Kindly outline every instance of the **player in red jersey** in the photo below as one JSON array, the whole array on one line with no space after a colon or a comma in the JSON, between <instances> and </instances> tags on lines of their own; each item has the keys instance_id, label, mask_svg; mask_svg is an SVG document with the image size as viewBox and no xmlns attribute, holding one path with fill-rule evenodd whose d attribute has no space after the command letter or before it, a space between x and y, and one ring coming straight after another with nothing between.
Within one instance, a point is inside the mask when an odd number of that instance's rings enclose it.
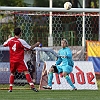
<instances>
[{"instance_id":1,"label":"player in red jersey","mask_svg":"<svg viewBox=\"0 0 100 100\"><path fill-rule=\"evenodd\" d=\"M40 42L38 42L35 44L31 46L24 40L20 38L20 37L22 33L21 34L21 29L19 28L15 28L14 30L14 34L15 36L10 38L5 42L4 42L3 46L6 46L4 47L8 46L10 50L10 72L11 72L9 80L10 85L9 88L9 92L12 92L12 89L14 81L14 74L16 70L19 72L24 72L25 75L28 82L30 86L33 91L38 92L38 90L34 87L34 83L33 83L30 75L28 71L28 68L24 60L24 50L27 49L25 50L30 50L34 48L35 48L35 47L40 45Z\"/></svg>"}]
</instances>

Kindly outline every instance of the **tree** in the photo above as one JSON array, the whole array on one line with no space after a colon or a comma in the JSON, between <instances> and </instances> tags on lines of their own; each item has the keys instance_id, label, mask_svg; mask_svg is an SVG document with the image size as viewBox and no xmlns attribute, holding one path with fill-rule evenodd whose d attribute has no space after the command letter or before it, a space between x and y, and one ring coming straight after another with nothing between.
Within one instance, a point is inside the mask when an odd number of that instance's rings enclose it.
<instances>
[{"instance_id":1,"label":"tree","mask_svg":"<svg viewBox=\"0 0 100 100\"><path fill-rule=\"evenodd\" d=\"M81 7L82 9L82 5L80 1L81 0L52 0L53 2L53 7L61 7L62 8L65 2L71 2L73 6L71 7L75 8L78 8L78 4L80 8ZM99 5L99 0L85 0L86 8L97 8ZM49 7L49 0L42 0L42 3L41 0L34 0L34 2L33 6L42 7Z\"/></svg>"},{"instance_id":2,"label":"tree","mask_svg":"<svg viewBox=\"0 0 100 100\"><path fill-rule=\"evenodd\" d=\"M61 7L62 8L65 2L71 2L73 6L74 7L78 7L78 3L77 5L78 1L79 0L52 0L53 4L53 7ZM49 7L49 0L42 0L42 3L41 0L34 0L34 5L32 6L43 7Z\"/></svg>"},{"instance_id":3,"label":"tree","mask_svg":"<svg viewBox=\"0 0 100 100\"><path fill-rule=\"evenodd\" d=\"M25 1L23 0L0 0L0 6L19 6L24 7L22 6L27 6L27 4L23 2Z\"/></svg>"},{"instance_id":4,"label":"tree","mask_svg":"<svg viewBox=\"0 0 100 100\"><path fill-rule=\"evenodd\" d=\"M48 7L49 5L49 0L42 0L42 3L41 0L34 0L34 2L33 6L38 7Z\"/></svg>"},{"instance_id":5,"label":"tree","mask_svg":"<svg viewBox=\"0 0 100 100\"><path fill-rule=\"evenodd\" d=\"M99 0L86 0L85 4L86 2L86 8L98 8L99 4Z\"/></svg>"}]
</instances>

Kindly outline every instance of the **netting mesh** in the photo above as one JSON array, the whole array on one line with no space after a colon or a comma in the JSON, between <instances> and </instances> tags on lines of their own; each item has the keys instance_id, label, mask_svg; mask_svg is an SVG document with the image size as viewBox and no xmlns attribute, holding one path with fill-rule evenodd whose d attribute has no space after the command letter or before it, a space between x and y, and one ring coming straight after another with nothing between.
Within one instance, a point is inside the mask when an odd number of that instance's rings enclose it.
<instances>
[{"instance_id":1,"label":"netting mesh","mask_svg":"<svg viewBox=\"0 0 100 100\"><path fill-rule=\"evenodd\" d=\"M24 37L25 41L26 39L28 43L33 44L38 41L41 41L39 42L43 43L44 46L47 46L48 45L46 41L49 41L47 40L48 38L48 24L47 26L48 23L47 22L48 18L46 16L42 15L35 15L21 14L15 14L15 16L16 22L15 20L16 26L18 26L22 27L23 33L24 33L22 37Z\"/></svg>"},{"instance_id":2,"label":"netting mesh","mask_svg":"<svg viewBox=\"0 0 100 100\"><path fill-rule=\"evenodd\" d=\"M49 12L43 12L37 11L39 12L33 11L30 12L24 11L25 12L21 11L0 11L0 45L2 45L4 41L8 39L8 37L13 36L14 36L13 31L14 28L17 27L21 27L22 31L23 34L22 34L21 38L25 39L29 44L33 44L37 42L38 41L40 41L44 47L48 47L48 38L50 34L49 33ZM66 38L69 42L69 46L82 46L83 28L83 14L74 12L75 13L57 12L53 12L52 15L52 30L53 42L53 46L60 46L60 41L64 38ZM85 40L98 40L99 24L99 18L98 13L94 14L88 13L86 13L85 20ZM33 70L32 74L31 71L34 69L29 69L34 81L37 84L39 84L41 76L43 65L45 63L42 63L42 67L36 67L40 64L36 62L35 63L35 73ZM20 74L16 73L16 79L21 79L19 80L15 80L15 84L25 85L27 83L23 74L22 72L20 76ZM7 61L3 60L4 56L9 53L7 52L9 51L5 50L6 53L3 52L3 48L1 51L0 49L0 65L2 65L2 62L3 64L9 66L9 60L8 58L4 58L8 60ZM33 57L30 56L34 54L33 53L31 50L31 52L27 52L26 55L30 55L28 56L30 57L25 60L28 61ZM1 66L0 67L0 72L2 77L4 77L6 75L8 76L9 75L9 73L4 75L2 76L2 69L4 72L4 66ZM9 83L8 80L9 81L8 77L6 79L4 79L8 81L3 83L2 80L1 78L0 80L0 84L4 84ZM3 88L3 86L0 87L1 88ZM76 52L74 51L73 51L74 53ZM34 62L31 63L34 64ZM38 73L40 74L37 74ZM4 87L5 89L5 86Z\"/></svg>"},{"instance_id":3,"label":"netting mesh","mask_svg":"<svg viewBox=\"0 0 100 100\"><path fill-rule=\"evenodd\" d=\"M6 13L1 14L1 18L2 17L0 21L1 26L0 31L0 42L2 44L8 38L6 37L13 33L13 28L18 26L22 28L23 32L22 38L24 38L29 44L34 43L39 40L44 46L48 46L48 42L49 30L49 12L12 12L9 14L10 13L4 14ZM61 13L56 12L52 14L52 30L53 42L53 46L60 46L60 40L63 38L67 38L69 42L69 45L82 45L83 29L82 24L83 26L83 17L82 13ZM91 16L88 12L85 17L85 39L88 40L97 40L98 38L98 29L99 31L98 24L99 16Z\"/></svg>"}]
</instances>

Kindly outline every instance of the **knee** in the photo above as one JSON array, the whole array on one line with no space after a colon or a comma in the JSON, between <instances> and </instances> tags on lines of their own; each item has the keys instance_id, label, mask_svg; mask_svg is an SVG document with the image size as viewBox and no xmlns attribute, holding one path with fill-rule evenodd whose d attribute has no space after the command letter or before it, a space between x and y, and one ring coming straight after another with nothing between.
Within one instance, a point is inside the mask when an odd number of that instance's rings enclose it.
<instances>
[{"instance_id":1,"label":"knee","mask_svg":"<svg viewBox=\"0 0 100 100\"><path fill-rule=\"evenodd\" d=\"M49 70L49 72L54 72L54 68L52 66Z\"/></svg>"},{"instance_id":2,"label":"knee","mask_svg":"<svg viewBox=\"0 0 100 100\"><path fill-rule=\"evenodd\" d=\"M14 76L16 74L14 73L9 74Z\"/></svg>"},{"instance_id":3,"label":"knee","mask_svg":"<svg viewBox=\"0 0 100 100\"><path fill-rule=\"evenodd\" d=\"M30 74L29 73L28 71L24 71L25 76L26 74Z\"/></svg>"},{"instance_id":4,"label":"knee","mask_svg":"<svg viewBox=\"0 0 100 100\"><path fill-rule=\"evenodd\" d=\"M65 78L68 74L65 72L62 73Z\"/></svg>"}]
</instances>

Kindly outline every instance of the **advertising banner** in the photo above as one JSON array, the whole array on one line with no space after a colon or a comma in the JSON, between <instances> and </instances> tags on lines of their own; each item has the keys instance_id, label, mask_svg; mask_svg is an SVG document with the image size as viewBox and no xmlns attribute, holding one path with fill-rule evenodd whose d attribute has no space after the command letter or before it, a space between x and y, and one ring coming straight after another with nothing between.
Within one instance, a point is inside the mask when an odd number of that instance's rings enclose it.
<instances>
[{"instance_id":1,"label":"advertising banner","mask_svg":"<svg viewBox=\"0 0 100 100\"><path fill-rule=\"evenodd\" d=\"M89 90L96 90L98 89L96 81L96 79L94 71L93 65L91 61L75 61L74 64L73 70L71 74L70 73L70 77L73 83L76 87L78 90L86 89ZM55 73L53 75L53 79L52 84L53 82L52 89L53 90L70 90L72 89L70 85L68 84L66 80L62 75L63 74L59 74ZM43 85L47 85L47 74L51 66L51 64L54 65L55 63L54 61L50 62L52 61L48 61L44 63L46 63L46 66L44 66L45 68L43 70L40 83L40 87L41 91L43 89L42 87Z\"/></svg>"},{"instance_id":2,"label":"advertising banner","mask_svg":"<svg viewBox=\"0 0 100 100\"><path fill-rule=\"evenodd\" d=\"M89 41L85 42L87 43L86 47L87 45L87 59L88 61L92 61L94 67L94 71L95 73L99 73L100 75L100 41Z\"/></svg>"}]
</instances>

